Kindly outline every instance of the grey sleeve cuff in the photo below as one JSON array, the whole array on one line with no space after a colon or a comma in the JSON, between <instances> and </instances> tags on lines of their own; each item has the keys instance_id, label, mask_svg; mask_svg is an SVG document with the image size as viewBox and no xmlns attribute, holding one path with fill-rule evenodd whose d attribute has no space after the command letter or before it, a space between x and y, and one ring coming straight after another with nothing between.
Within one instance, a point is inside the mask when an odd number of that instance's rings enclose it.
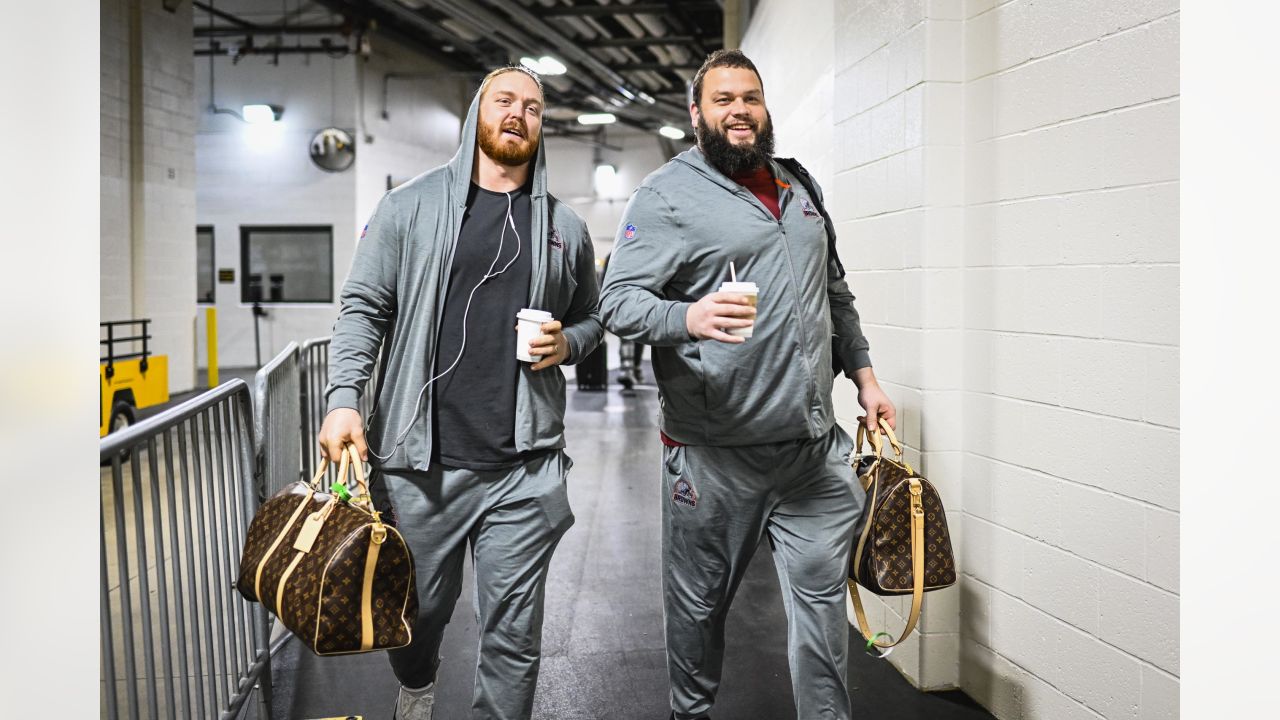
<instances>
[{"instance_id":1,"label":"grey sleeve cuff","mask_svg":"<svg viewBox=\"0 0 1280 720\"><path fill-rule=\"evenodd\" d=\"M692 303L688 302L674 302L668 307L665 328L665 333L670 344L675 345L695 340L690 336L687 325L687 316L688 310Z\"/></svg>"},{"instance_id":2,"label":"grey sleeve cuff","mask_svg":"<svg viewBox=\"0 0 1280 720\"><path fill-rule=\"evenodd\" d=\"M360 394L355 388L343 386L332 389L327 397L327 408L326 413L338 408L348 408L358 410Z\"/></svg>"},{"instance_id":3,"label":"grey sleeve cuff","mask_svg":"<svg viewBox=\"0 0 1280 720\"><path fill-rule=\"evenodd\" d=\"M580 361L581 354L582 340L578 334L573 326L564 328L563 332L566 339L568 353L566 358L562 365L573 365Z\"/></svg>"},{"instance_id":4,"label":"grey sleeve cuff","mask_svg":"<svg viewBox=\"0 0 1280 720\"><path fill-rule=\"evenodd\" d=\"M846 375L851 376L854 371L867 367L872 367L871 359L868 350L855 350L848 354L846 362Z\"/></svg>"},{"instance_id":5,"label":"grey sleeve cuff","mask_svg":"<svg viewBox=\"0 0 1280 720\"><path fill-rule=\"evenodd\" d=\"M865 342L852 343L833 336L832 341L832 363L833 371L838 374L842 372L846 377L853 379L855 371L872 366L869 349Z\"/></svg>"}]
</instances>

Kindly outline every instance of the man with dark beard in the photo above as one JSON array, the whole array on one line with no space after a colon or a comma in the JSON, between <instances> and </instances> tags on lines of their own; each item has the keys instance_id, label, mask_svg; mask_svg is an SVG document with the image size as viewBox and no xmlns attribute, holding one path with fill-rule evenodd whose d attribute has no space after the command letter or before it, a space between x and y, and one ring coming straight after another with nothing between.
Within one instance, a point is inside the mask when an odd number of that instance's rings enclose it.
<instances>
[{"instance_id":1,"label":"man with dark beard","mask_svg":"<svg viewBox=\"0 0 1280 720\"><path fill-rule=\"evenodd\" d=\"M851 713L846 676L849 629L844 606L851 539L866 498L848 461L853 442L835 421L831 391L836 369L855 381L868 428L883 418L893 427L896 410L876 381L856 310L837 258L831 257L818 197L810 197L799 180L772 158L773 132L758 71L743 53L728 49L709 55L692 82L690 112L698 144L650 175L634 193L624 213L600 299L605 326L624 339L651 344L661 406L664 616L673 719L707 718L719 687L725 643L725 620L738 584L762 536L768 535L788 617L788 656L798 718L849 718ZM732 274L759 289L756 296L717 291Z\"/></svg>"},{"instance_id":2,"label":"man with dark beard","mask_svg":"<svg viewBox=\"0 0 1280 720\"><path fill-rule=\"evenodd\" d=\"M400 688L394 715L398 720L430 720L442 637L461 589L464 560L469 544L473 560L480 636L471 718L529 718L539 669L544 589L549 561L561 536L574 522L564 482L572 463L564 451L565 380L558 365L584 359L602 339L594 258L587 227L574 212L547 193L545 154L540 143L544 102L540 79L521 67L507 67L488 74L473 100L463 128L463 143L452 160L385 195L357 247L332 338L327 414L318 441L335 462L350 443L363 459L375 458L375 487L384 489L414 558L418 612L410 646L388 652ZM517 348L516 315L525 308L549 312L553 318L525 348ZM381 372L367 440L356 404L381 349ZM526 350L535 362L517 361L517 350Z\"/></svg>"}]
</instances>

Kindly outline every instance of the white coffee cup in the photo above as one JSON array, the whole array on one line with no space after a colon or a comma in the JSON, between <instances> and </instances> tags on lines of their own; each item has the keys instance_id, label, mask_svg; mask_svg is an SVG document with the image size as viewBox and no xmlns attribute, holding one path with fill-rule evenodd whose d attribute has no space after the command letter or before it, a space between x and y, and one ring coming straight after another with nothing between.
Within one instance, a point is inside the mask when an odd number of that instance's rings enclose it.
<instances>
[{"instance_id":1,"label":"white coffee cup","mask_svg":"<svg viewBox=\"0 0 1280 720\"><path fill-rule=\"evenodd\" d=\"M552 314L546 311L524 308L517 313L518 329L516 355L517 359L524 362L535 362L544 358L532 356L529 351L531 342L542 335L541 325L554 319Z\"/></svg>"},{"instance_id":2,"label":"white coffee cup","mask_svg":"<svg viewBox=\"0 0 1280 720\"><path fill-rule=\"evenodd\" d=\"M757 307L758 293L758 286L753 282L738 282L726 281L719 288L720 292L739 294L746 296L751 307ZM753 326L741 328L731 328L725 330L728 334L739 337L748 338L752 337Z\"/></svg>"}]
</instances>

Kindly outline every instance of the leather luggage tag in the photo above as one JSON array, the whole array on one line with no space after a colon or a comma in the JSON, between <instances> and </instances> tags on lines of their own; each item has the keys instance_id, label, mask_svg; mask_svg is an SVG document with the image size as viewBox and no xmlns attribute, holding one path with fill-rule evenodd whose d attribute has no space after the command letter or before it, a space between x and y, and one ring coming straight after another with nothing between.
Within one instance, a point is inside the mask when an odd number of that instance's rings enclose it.
<instances>
[{"instance_id":1,"label":"leather luggage tag","mask_svg":"<svg viewBox=\"0 0 1280 720\"><path fill-rule=\"evenodd\" d=\"M310 552L321 530L328 515L325 511L329 506L325 507L307 516L293 545L294 549L306 553Z\"/></svg>"}]
</instances>

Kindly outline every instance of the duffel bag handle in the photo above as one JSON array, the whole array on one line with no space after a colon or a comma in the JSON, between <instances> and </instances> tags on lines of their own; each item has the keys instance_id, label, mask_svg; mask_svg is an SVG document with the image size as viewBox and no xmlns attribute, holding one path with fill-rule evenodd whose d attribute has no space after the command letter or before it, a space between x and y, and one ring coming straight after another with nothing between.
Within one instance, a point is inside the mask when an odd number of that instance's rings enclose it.
<instances>
[{"instance_id":1,"label":"duffel bag handle","mask_svg":"<svg viewBox=\"0 0 1280 720\"><path fill-rule=\"evenodd\" d=\"M877 458L883 458L883 442L880 437L881 433L887 436L896 456L896 461L905 467L910 474L914 474L914 471L904 459L904 450L890 426L884 418L879 418L879 429L875 432L868 430L865 424L865 416L858 417L858 429L855 444L855 454L861 454L864 438L869 438L871 444L875 449Z\"/></svg>"},{"instance_id":2,"label":"duffel bag handle","mask_svg":"<svg viewBox=\"0 0 1280 720\"><path fill-rule=\"evenodd\" d=\"M357 488L360 492L354 497L368 497L369 493L362 462L354 445L348 444L343 448L338 473L338 483L350 488L347 482L349 466L354 465ZM311 487L317 491L324 492L328 490L321 485L328 468L329 461L326 455L322 454L317 470L311 481ZM352 458L356 458L355 463L351 462Z\"/></svg>"}]
</instances>

